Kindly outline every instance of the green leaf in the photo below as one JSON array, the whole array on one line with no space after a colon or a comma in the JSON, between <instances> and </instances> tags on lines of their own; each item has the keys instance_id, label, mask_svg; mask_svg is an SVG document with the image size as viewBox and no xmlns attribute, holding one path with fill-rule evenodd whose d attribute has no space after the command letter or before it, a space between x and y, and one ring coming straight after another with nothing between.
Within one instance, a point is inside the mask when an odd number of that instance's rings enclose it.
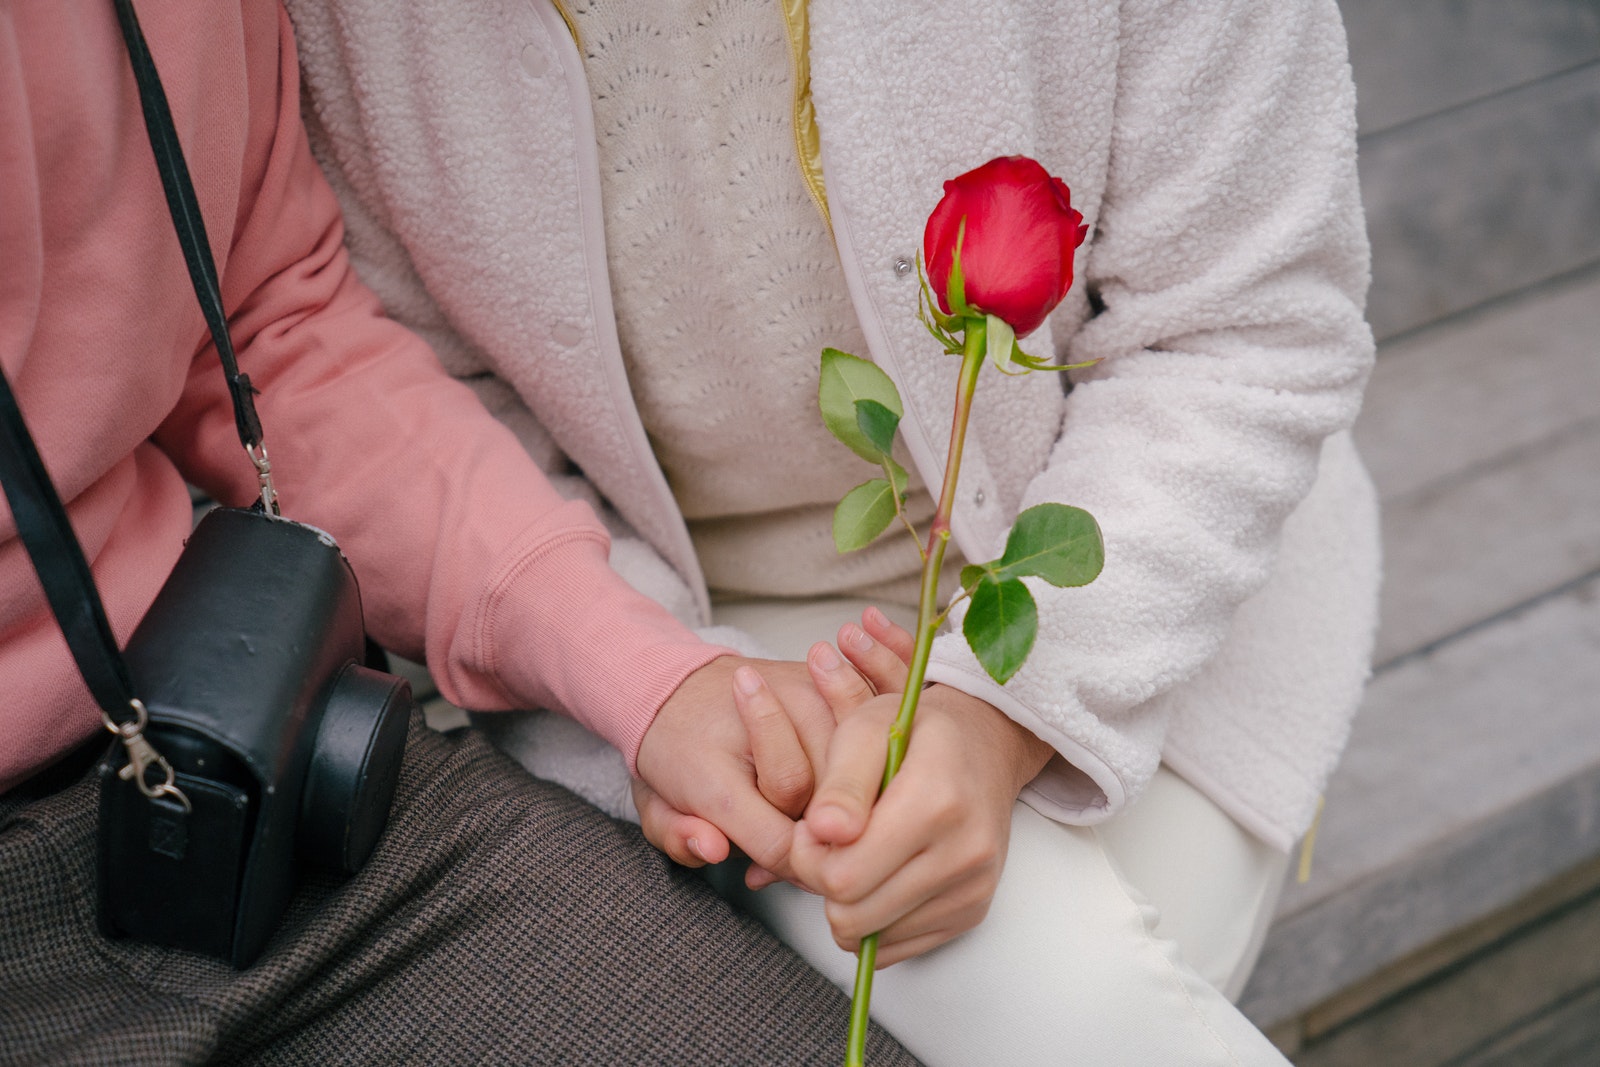
<instances>
[{"instance_id":1,"label":"green leaf","mask_svg":"<svg viewBox=\"0 0 1600 1067\"><path fill-rule=\"evenodd\" d=\"M977 582L983 579L985 575L992 573L989 565L966 565L960 570L959 579L960 586L964 589L972 589Z\"/></svg>"},{"instance_id":2,"label":"green leaf","mask_svg":"<svg viewBox=\"0 0 1600 1067\"><path fill-rule=\"evenodd\" d=\"M1037 608L1032 596L1020 579L996 581L986 576L975 589L963 623L963 632L974 653L988 674L1001 685L1007 682L1024 663L1034 643L1037 631Z\"/></svg>"},{"instance_id":3,"label":"green leaf","mask_svg":"<svg viewBox=\"0 0 1600 1067\"><path fill-rule=\"evenodd\" d=\"M882 370L868 361L828 347L822 351L819 384L819 405L825 425L833 435L865 460L877 463L882 452L860 428L856 402L862 400L874 401L894 414L898 418L903 416L903 406L894 384Z\"/></svg>"},{"instance_id":4,"label":"green leaf","mask_svg":"<svg viewBox=\"0 0 1600 1067\"><path fill-rule=\"evenodd\" d=\"M990 313L987 317L986 343L987 355L991 363L1002 373L1011 373L1009 367L1012 360L1012 351L1016 346L1015 331L1008 322Z\"/></svg>"},{"instance_id":5,"label":"green leaf","mask_svg":"<svg viewBox=\"0 0 1600 1067\"><path fill-rule=\"evenodd\" d=\"M955 248L952 251L952 263L946 284L947 303L951 310L952 317L959 318L971 317L973 313L966 300L964 277L960 259L967 219L963 217L959 225Z\"/></svg>"},{"instance_id":6,"label":"green leaf","mask_svg":"<svg viewBox=\"0 0 1600 1067\"><path fill-rule=\"evenodd\" d=\"M844 497L836 508L833 521L833 535L837 550L841 553L856 550L870 543L895 520L894 488L887 479L875 478L855 487Z\"/></svg>"},{"instance_id":7,"label":"green leaf","mask_svg":"<svg viewBox=\"0 0 1600 1067\"><path fill-rule=\"evenodd\" d=\"M901 417L900 413L891 410L876 400L862 399L855 402L857 428L878 450L880 457L888 456L892 450L894 435Z\"/></svg>"},{"instance_id":8,"label":"green leaf","mask_svg":"<svg viewBox=\"0 0 1600 1067\"><path fill-rule=\"evenodd\" d=\"M1035 575L1058 587L1085 586L1099 575L1104 563L1104 548L1100 530L1093 516L1082 509L1056 503L1044 503L1028 509L1019 515L1010 532L1003 555L985 568L999 581Z\"/></svg>"}]
</instances>

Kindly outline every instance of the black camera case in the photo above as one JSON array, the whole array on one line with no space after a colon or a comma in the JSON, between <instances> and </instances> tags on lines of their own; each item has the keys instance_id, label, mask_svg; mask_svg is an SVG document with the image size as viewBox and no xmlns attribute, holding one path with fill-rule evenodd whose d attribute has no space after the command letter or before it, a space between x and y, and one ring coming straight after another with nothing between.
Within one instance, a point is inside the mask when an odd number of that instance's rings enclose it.
<instances>
[{"instance_id":1,"label":"black camera case","mask_svg":"<svg viewBox=\"0 0 1600 1067\"><path fill-rule=\"evenodd\" d=\"M171 764L189 809L172 796L148 797L119 773L128 761L123 745L114 745L100 768L100 925L105 932L222 958L238 968L251 964L277 926L303 867L351 875L363 865L387 822L413 703L407 681L367 666L367 644L356 580L334 540L320 530L253 510L218 508L204 517L124 652L131 674L150 715L146 736Z\"/></svg>"}]
</instances>

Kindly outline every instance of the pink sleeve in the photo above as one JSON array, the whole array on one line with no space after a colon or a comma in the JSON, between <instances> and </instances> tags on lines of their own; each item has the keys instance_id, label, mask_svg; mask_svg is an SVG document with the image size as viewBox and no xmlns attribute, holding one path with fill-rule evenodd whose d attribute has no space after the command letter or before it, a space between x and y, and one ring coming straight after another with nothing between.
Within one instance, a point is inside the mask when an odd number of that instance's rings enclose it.
<instances>
[{"instance_id":1,"label":"pink sleeve","mask_svg":"<svg viewBox=\"0 0 1600 1067\"><path fill-rule=\"evenodd\" d=\"M608 568L608 536L588 506L561 499L508 430L492 419L467 388L449 378L425 343L389 320L349 267L337 205L308 151L298 112L298 76L288 20L275 5L245 5L251 108L238 213L231 234L211 231L240 366L261 392L258 402L285 515L330 531L348 555L360 580L369 631L380 643L412 658L423 654L448 700L483 710L540 706L564 711L607 739L632 762L654 714L688 674L728 650L705 644ZM240 451L212 345L197 353L182 401L156 436L188 478L224 502L248 503L254 492L253 472Z\"/></svg>"}]
</instances>

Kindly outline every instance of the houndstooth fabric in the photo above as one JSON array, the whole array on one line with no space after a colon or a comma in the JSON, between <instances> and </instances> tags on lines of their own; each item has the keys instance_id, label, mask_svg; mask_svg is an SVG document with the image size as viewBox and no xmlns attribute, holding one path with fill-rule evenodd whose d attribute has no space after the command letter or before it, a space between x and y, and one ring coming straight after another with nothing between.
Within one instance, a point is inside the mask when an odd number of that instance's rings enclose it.
<instances>
[{"instance_id":1,"label":"houndstooth fabric","mask_svg":"<svg viewBox=\"0 0 1600 1067\"><path fill-rule=\"evenodd\" d=\"M629 826L611 820L560 788L530 777L474 734L439 735L416 719L388 831L367 866L348 883L313 877L302 886L261 961L241 973L208 958L99 936L94 917L96 790L92 772L72 773L54 792L35 783L0 797L0 1064L637 1064L833 1064L842 1056L848 1009L846 998L752 921L734 913L695 876L670 865ZM915 1064L911 1056L876 1029L868 1052L875 1065Z\"/></svg>"}]
</instances>

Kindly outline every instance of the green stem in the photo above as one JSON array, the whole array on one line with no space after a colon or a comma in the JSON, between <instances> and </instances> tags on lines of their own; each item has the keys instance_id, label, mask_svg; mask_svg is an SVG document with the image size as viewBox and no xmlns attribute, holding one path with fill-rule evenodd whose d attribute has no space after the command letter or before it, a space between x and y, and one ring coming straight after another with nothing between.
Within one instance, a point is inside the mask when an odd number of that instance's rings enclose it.
<instances>
[{"instance_id":1,"label":"green stem","mask_svg":"<svg viewBox=\"0 0 1600 1067\"><path fill-rule=\"evenodd\" d=\"M896 481L891 468L892 459L886 458L881 465L886 479L890 484L893 503L896 516L911 536L921 559L926 561L927 553L921 542L915 527L904 510L902 495L902 486Z\"/></svg>"},{"instance_id":2,"label":"green stem","mask_svg":"<svg viewBox=\"0 0 1600 1067\"><path fill-rule=\"evenodd\" d=\"M985 357L986 326L981 319L969 322L964 334L963 355L944 479L937 508L930 527L922 571L915 646L899 711L889 733L887 757L880 793L893 780L903 763L923 686L933 639L941 617L937 609L939 575L950 534L950 524L964 444L977 378ZM844 1067L863 1067L870 999L879 936L874 933L861 940Z\"/></svg>"}]
</instances>

